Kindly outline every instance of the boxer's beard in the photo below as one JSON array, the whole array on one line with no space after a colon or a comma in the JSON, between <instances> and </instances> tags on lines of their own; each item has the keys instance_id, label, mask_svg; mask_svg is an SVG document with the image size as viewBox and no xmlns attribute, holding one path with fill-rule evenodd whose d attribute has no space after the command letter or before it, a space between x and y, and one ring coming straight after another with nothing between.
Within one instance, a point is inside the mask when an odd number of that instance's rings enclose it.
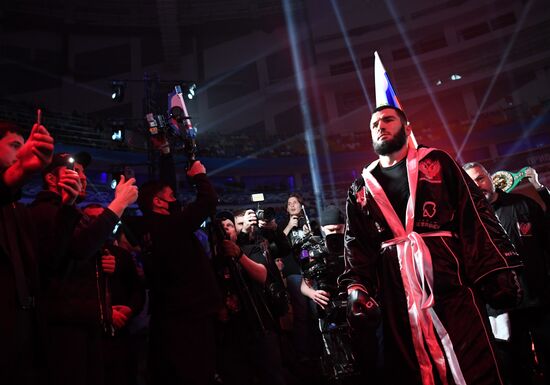
<instances>
[{"instance_id":1,"label":"boxer's beard","mask_svg":"<svg viewBox=\"0 0 550 385\"><path fill-rule=\"evenodd\" d=\"M405 128L402 124L401 128L392 139L384 141L376 142L373 141L373 148L376 154L381 155L388 155L396 152L402 148L406 144L407 140L406 131L405 133Z\"/></svg>"}]
</instances>

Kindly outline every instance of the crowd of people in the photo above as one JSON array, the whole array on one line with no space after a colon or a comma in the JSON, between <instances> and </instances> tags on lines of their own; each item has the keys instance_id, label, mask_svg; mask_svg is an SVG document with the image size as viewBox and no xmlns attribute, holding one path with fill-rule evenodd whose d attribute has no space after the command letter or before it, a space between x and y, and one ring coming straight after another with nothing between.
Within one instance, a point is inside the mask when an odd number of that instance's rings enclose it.
<instances>
[{"instance_id":1,"label":"crowd of people","mask_svg":"<svg viewBox=\"0 0 550 385\"><path fill-rule=\"evenodd\" d=\"M550 194L531 168L528 175L546 208L526 197L494 189L489 173L478 162L460 166L444 151L412 144L411 128L402 109L384 105L373 112L369 127L377 160L366 167L348 191L345 213L335 206L326 206L317 219L308 217L307 203L299 193L288 193L286 215L279 219L272 208L245 207L231 212L217 210L218 196L200 160L191 161L185 172L196 197L183 206L177 199L176 169L168 142L162 137L151 141L159 153L159 180L142 181L138 190L135 179L120 176L113 200L106 206L86 203L86 169L92 160L89 154L54 153L54 139L43 125L36 122L26 140L17 124L0 121L0 282L4 312L1 318L0 384L236 384L509 384L550 383L550 253L549 220ZM18 203L22 186L34 175L42 175L43 189L28 206ZM127 206L138 204L142 216L123 215Z\"/></svg>"}]
</instances>

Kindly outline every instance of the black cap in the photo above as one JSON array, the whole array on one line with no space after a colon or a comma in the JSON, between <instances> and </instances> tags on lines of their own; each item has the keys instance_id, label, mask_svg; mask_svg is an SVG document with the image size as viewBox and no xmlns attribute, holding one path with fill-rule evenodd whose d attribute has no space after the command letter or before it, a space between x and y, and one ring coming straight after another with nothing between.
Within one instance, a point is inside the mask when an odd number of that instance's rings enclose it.
<instances>
[{"instance_id":1,"label":"black cap","mask_svg":"<svg viewBox=\"0 0 550 385\"><path fill-rule=\"evenodd\" d=\"M225 211L218 212L216 215L216 219L224 220L228 219L231 220L235 225L235 219L233 214L229 211L225 210Z\"/></svg>"},{"instance_id":2,"label":"black cap","mask_svg":"<svg viewBox=\"0 0 550 385\"><path fill-rule=\"evenodd\" d=\"M85 170L91 162L92 159L90 153L82 151L84 152L80 152L73 156L72 154L64 152L65 153L55 153L52 158L52 162L42 171L43 175L51 172L58 167L67 166L70 158L73 158L74 162L79 163Z\"/></svg>"},{"instance_id":3,"label":"black cap","mask_svg":"<svg viewBox=\"0 0 550 385\"><path fill-rule=\"evenodd\" d=\"M52 160L50 164L42 171L43 175L44 175L51 172L58 167L67 166L72 155L68 153L55 153L52 158Z\"/></svg>"},{"instance_id":4,"label":"black cap","mask_svg":"<svg viewBox=\"0 0 550 385\"><path fill-rule=\"evenodd\" d=\"M74 155L74 158L77 163L81 164L84 169L86 169L89 165L91 163L92 159L91 155L87 152L85 151L81 151Z\"/></svg>"},{"instance_id":5,"label":"black cap","mask_svg":"<svg viewBox=\"0 0 550 385\"><path fill-rule=\"evenodd\" d=\"M323 210L321 214L320 224L321 226L337 224L345 224L345 219L343 214L337 206L330 205Z\"/></svg>"}]
</instances>

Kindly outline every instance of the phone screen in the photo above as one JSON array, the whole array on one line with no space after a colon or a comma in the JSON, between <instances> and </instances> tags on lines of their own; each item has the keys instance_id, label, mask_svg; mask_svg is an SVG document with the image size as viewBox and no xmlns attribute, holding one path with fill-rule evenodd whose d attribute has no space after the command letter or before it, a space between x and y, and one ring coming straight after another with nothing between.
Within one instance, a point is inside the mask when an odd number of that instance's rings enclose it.
<instances>
[{"instance_id":1,"label":"phone screen","mask_svg":"<svg viewBox=\"0 0 550 385\"><path fill-rule=\"evenodd\" d=\"M66 168L70 170L74 170L74 165L75 161L73 157L69 157L67 161L67 163Z\"/></svg>"}]
</instances>

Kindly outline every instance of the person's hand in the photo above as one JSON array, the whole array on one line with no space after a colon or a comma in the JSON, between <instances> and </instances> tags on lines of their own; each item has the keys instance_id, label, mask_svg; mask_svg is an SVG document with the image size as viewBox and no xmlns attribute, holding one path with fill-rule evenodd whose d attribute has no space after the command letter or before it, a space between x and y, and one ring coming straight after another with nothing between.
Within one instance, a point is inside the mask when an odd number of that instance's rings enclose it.
<instances>
[{"instance_id":1,"label":"person's hand","mask_svg":"<svg viewBox=\"0 0 550 385\"><path fill-rule=\"evenodd\" d=\"M291 215L289 219L289 221L286 227L285 228L284 232L287 236L292 229L293 228L298 226L298 216L296 215Z\"/></svg>"},{"instance_id":2,"label":"person's hand","mask_svg":"<svg viewBox=\"0 0 550 385\"><path fill-rule=\"evenodd\" d=\"M128 306L122 305L113 305L112 308L112 321L114 328L118 330L124 327L127 323L133 311Z\"/></svg>"},{"instance_id":3,"label":"person's hand","mask_svg":"<svg viewBox=\"0 0 550 385\"><path fill-rule=\"evenodd\" d=\"M25 144L20 149L17 154L17 159L24 174L29 174L44 169L47 165L51 163L54 149L54 140L45 127L35 123Z\"/></svg>"},{"instance_id":4,"label":"person's hand","mask_svg":"<svg viewBox=\"0 0 550 385\"><path fill-rule=\"evenodd\" d=\"M258 222L256 214L252 209L247 209L243 217L243 227L241 231L247 234L251 232L253 228Z\"/></svg>"},{"instance_id":5,"label":"person's hand","mask_svg":"<svg viewBox=\"0 0 550 385\"><path fill-rule=\"evenodd\" d=\"M138 194L138 189L135 185L135 178L131 178L128 180L125 179L124 175L121 175L120 180L116 187L115 192L115 198L108 207L112 211L120 218L127 207L132 204L137 200Z\"/></svg>"},{"instance_id":6,"label":"person's hand","mask_svg":"<svg viewBox=\"0 0 550 385\"><path fill-rule=\"evenodd\" d=\"M239 246L234 242L229 240L223 240L222 249L224 257L225 256L232 259L237 260L243 255L243 253Z\"/></svg>"},{"instance_id":7,"label":"person's hand","mask_svg":"<svg viewBox=\"0 0 550 385\"><path fill-rule=\"evenodd\" d=\"M136 180L133 178L126 180L124 175L121 175L120 180L116 187L115 192L115 200L121 201L126 207L136 202L138 195L138 189L135 185Z\"/></svg>"},{"instance_id":8,"label":"person's hand","mask_svg":"<svg viewBox=\"0 0 550 385\"><path fill-rule=\"evenodd\" d=\"M372 329L377 327L381 320L381 312L380 307L378 304L361 285L353 285L348 288L347 313L347 317L348 323L352 329L357 330L368 329Z\"/></svg>"},{"instance_id":9,"label":"person's hand","mask_svg":"<svg viewBox=\"0 0 550 385\"><path fill-rule=\"evenodd\" d=\"M193 177L199 174L206 174L206 169L202 163L198 160L195 160L187 172L188 177Z\"/></svg>"},{"instance_id":10,"label":"person's hand","mask_svg":"<svg viewBox=\"0 0 550 385\"><path fill-rule=\"evenodd\" d=\"M82 189L82 183L78 174L76 171L65 168L61 168L60 174L60 178L58 184L61 188L62 203L66 205L72 205L74 204Z\"/></svg>"},{"instance_id":11,"label":"person's hand","mask_svg":"<svg viewBox=\"0 0 550 385\"><path fill-rule=\"evenodd\" d=\"M533 168L532 167L528 167L525 172L525 175L528 179L531 184L538 190L544 187L540 182L539 180L537 171Z\"/></svg>"},{"instance_id":12,"label":"person's hand","mask_svg":"<svg viewBox=\"0 0 550 385\"><path fill-rule=\"evenodd\" d=\"M323 309L328 305L328 302L330 298L330 294L327 292L323 290L314 290L312 293L310 298L318 305Z\"/></svg>"},{"instance_id":13,"label":"person's hand","mask_svg":"<svg viewBox=\"0 0 550 385\"><path fill-rule=\"evenodd\" d=\"M101 260L102 269L105 273L109 274L113 274L116 268L116 258L111 253L108 249L104 249L103 254Z\"/></svg>"}]
</instances>

